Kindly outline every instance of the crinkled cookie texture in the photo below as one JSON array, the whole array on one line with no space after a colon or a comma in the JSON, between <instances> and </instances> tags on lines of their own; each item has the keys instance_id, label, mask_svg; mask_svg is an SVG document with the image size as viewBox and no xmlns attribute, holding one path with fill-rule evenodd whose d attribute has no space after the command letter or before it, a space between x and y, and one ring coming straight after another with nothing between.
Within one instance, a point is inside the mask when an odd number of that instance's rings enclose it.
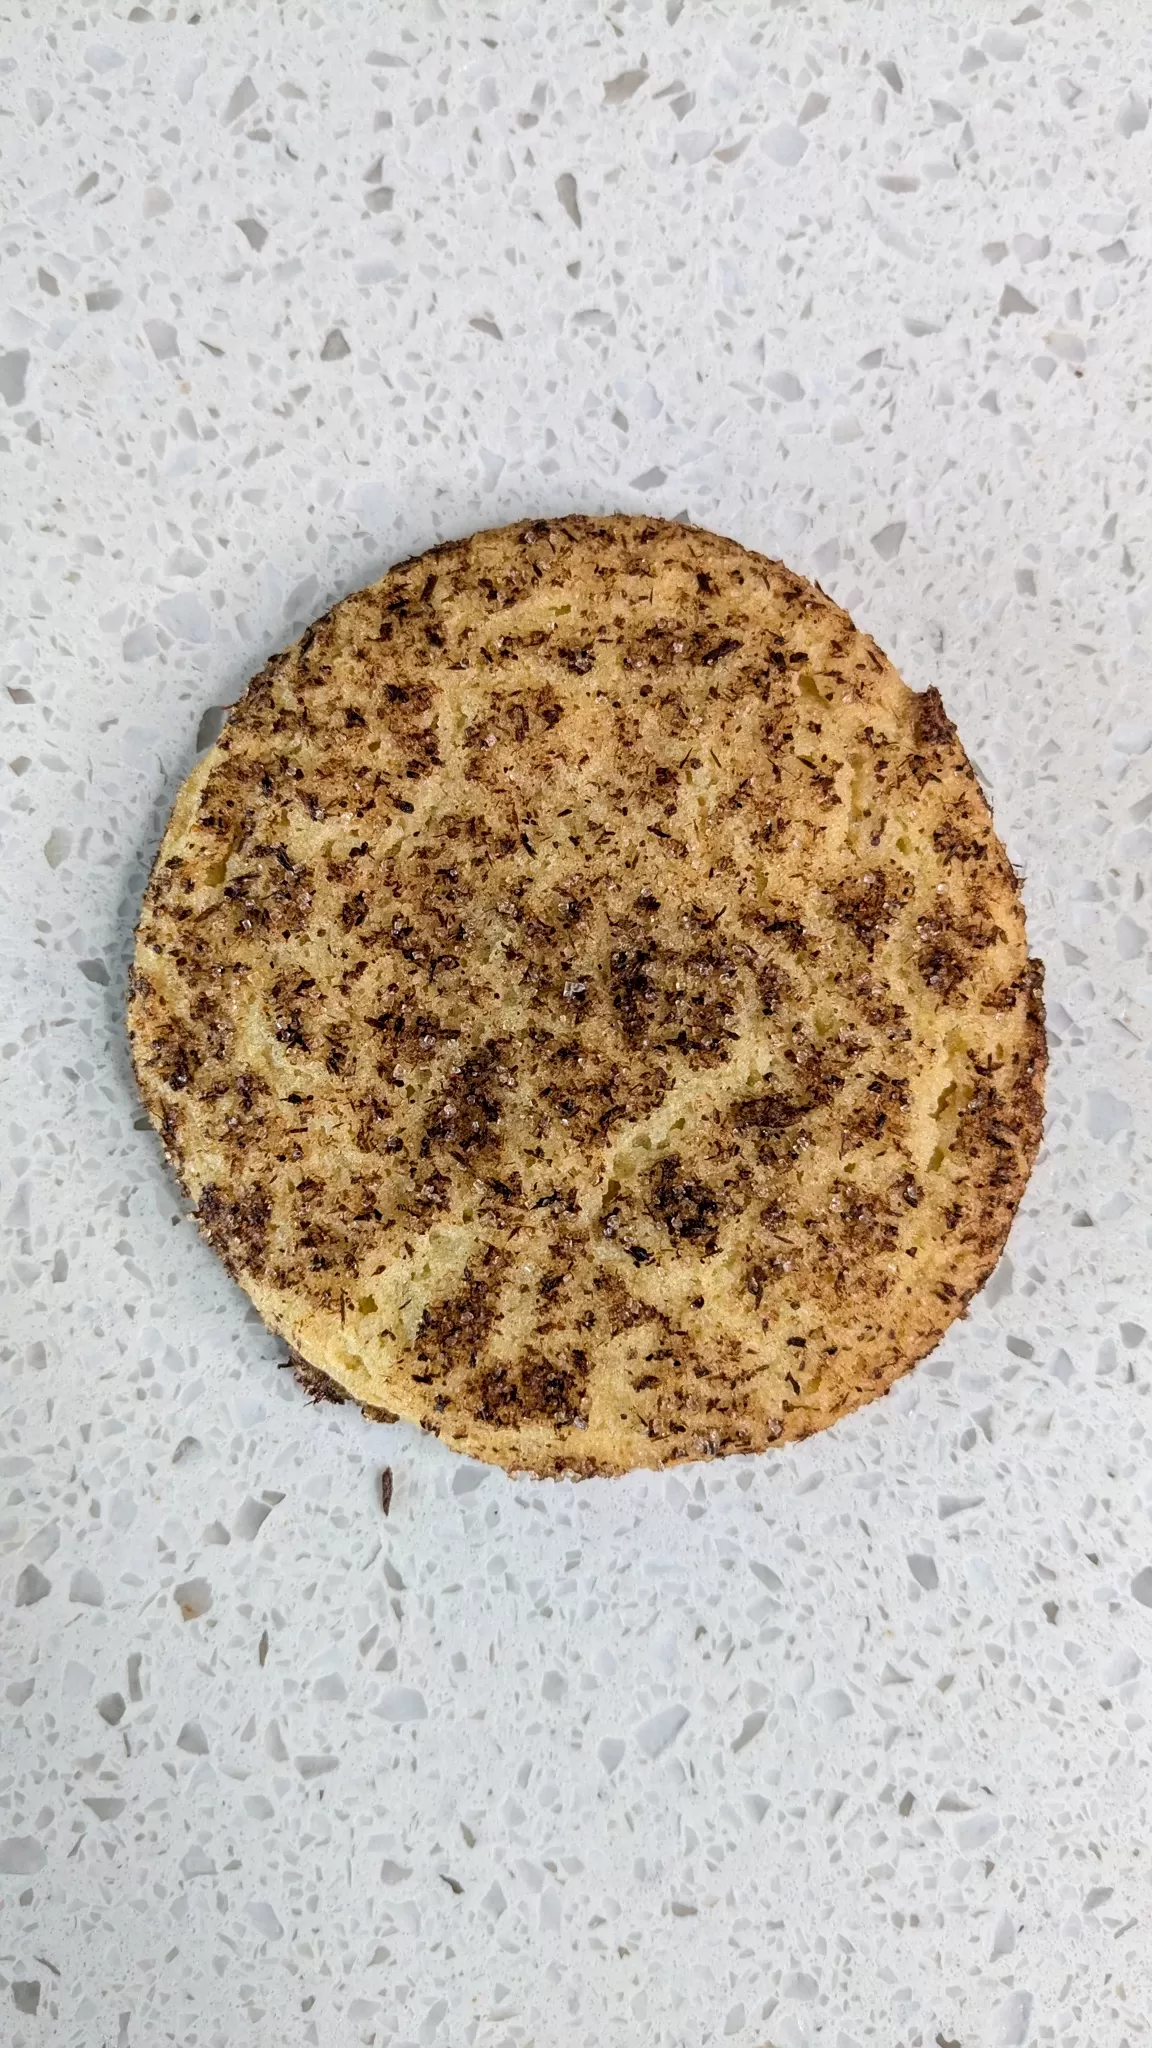
<instances>
[{"instance_id":1,"label":"crinkled cookie texture","mask_svg":"<svg viewBox=\"0 0 1152 2048\"><path fill-rule=\"evenodd\" d=\"M752 1450L804 1436L877 1396L935 1344L996 1263L1040 1140L1045 1046L1039 964L1028 961L1020 890L938 693L912 694L871 640L814 586L730 541L670 522L617 516L523 523L435 549L339 604L257 676L179 795L142 908L130 1001L130 1032L141 1092L206 1236L318 1390L415 1421L475 1457L542 1474L593 1474Z\"/></svg>"}]
</instances>

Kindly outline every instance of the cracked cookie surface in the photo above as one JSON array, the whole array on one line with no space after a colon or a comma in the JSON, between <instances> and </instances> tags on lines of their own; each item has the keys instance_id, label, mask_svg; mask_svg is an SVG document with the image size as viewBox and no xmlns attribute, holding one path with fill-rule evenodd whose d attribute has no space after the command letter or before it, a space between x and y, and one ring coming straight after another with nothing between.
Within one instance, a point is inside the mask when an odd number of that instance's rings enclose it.
<instances>
[{"instance_id":1,"label":"cracked cookie surface","mask_svg":"<svg viewBox=\"0 0 1152 2048\"><path fill-rule=\"evenodd\" d=\"M1040 1142L1045 1055L1040 966L1028 959L1018 884L938 693L912 694L874 644L822 593L780 565L692 527L627 516L524 522L432 550L340 603L257 676L179 795L144 899L128 1011L140 1090L204 1233L264 1316L320 1378L366 1408L415 1420L472 1456L541 1474L610 1472L761 1448L808 1434L879 1394L932 1347L995 1265Z\"/></svg>"}]
</instances>

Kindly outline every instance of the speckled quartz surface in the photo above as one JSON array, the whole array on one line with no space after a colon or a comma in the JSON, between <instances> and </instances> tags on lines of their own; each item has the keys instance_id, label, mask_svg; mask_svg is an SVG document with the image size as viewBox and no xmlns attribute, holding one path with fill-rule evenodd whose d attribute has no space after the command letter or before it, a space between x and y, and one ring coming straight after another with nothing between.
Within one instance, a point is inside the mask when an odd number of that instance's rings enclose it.
<instances>
[{"instance_id":1,"label":"speckled quartz surface","mask_svg":"<svg viewBox=\"0 0 1152 2048\"><path fill-rule=\"evenodd\" d=\"M1152 32L1143 6L802 5L621 4L60 6L9 8L0 61L4 169L2 743L3 1441L0 1451L0 2039L13 2048L599 2047L736 2048L1131 2048L1152 2038L1152 960L1152 681L1149 674ZM247 675L332 598L436 539L525 514L608 507L681 513L816 574L920 685L938 684L992 793L1048 971L1053 1054L1047 1143L1003 1263L969 1318L886 1403L787 1453L585 1486L509 1481L408 1432L306 1404L245 1302L195 1235L133 1096L121 1008L134 911L173 791Z\"/></svg>"}]
</instances>

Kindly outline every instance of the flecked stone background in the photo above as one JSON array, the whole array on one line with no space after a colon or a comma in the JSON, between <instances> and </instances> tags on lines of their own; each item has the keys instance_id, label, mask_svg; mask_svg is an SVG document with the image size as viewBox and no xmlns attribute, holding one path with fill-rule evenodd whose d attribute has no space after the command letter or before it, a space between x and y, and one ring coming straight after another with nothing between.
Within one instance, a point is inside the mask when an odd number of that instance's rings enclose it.
<instances>
[{"instance_id":1,"label":"flecked stone background","mask_svg":"<svg viewBox=\"0 0 1152 2048\"><path fill-rule=\"evenodd\" d=\"M1020 6L604 0L28 5L6 9L0 57L4 199L2 717L3 1444L0 1448L0 2038L12 2048L347 2048L702 2048L1134 2048L1152 2038L1152 1288L1150 1284L1152 685L1149 676L1152 24L1141 0ZM270 1341L189 1224L132 1093L120 1016L134 910L172 793L245 677L332 598L438 538L527 514L608 507L681 513L814 573L957 718L1026 882L1034 945L1048 965L1053 1062L1047 1144L1003 1263L969 1318L890 1399L812 1443L764 1458L580 1486L509 1481L408 1432L306 1405Z\"/></svg>"}]
</instances>

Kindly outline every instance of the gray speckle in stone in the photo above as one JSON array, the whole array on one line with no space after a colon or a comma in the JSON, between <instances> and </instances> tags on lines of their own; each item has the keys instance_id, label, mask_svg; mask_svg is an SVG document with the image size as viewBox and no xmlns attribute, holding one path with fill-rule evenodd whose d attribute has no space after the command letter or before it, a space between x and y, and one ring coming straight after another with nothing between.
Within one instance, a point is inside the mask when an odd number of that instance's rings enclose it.
<instances>
[{"instance_id":1,"label":"gray speckle in stone","mask_svg":"<svg viewBox=\"0 0 1152 2048\"><path fill-rule=\"evenodd\" d=\"M33 1837L19 1836L0 1840L0 1875L27 1877L38 1874L46 1864L46 1854L40 1842Z\"/></svg>"},{"instance_id":2,"label":"gray speckle in stone","mask_svg":"<svg viewBox=\"0 0 1152 2048\"><path fill-rule=\"evenodd\" d=\"M1149 115L1148 100L1134 88L1127 93L1116 120L1117 132L1128 140L1144 132L1148 125Z\"/></svg>"},{"instance_id":3,"label":"gray speckle in stone","mask_svg":"<svg viewBox=\"0 0 1152 2048\"><path fill-rule=\"evenodd\" d=\"M901 521L896 521L887 524L871 536L871 544L881 561L886 562L893 560L899 552L906 533L906 523Z\"/></svg>"},{"instance_id":4,"label":"gray speckle in stone","mask_svg":"<svg viewBox=\"0 0 1152 2048\"><path fill-rule=\"evenodd\" d=\"M22 1569L17 1580L14 1595L14 1603L16 1607L31 1607L46 1597L51 1590L50 1582L35 1564L28 1564Z\"/></svg>"},{"instance_id":5,"label":"gray speckle in stone","mask_svg":"<svg viewBox=\"0 0 1152 2048\"><path fill-rule=\"evenodd\" d=\"M603 91L604 102L610 105L620 105L631 99L648 80L647 68L642 67L623 71L604 83Z\"/></svg>"},{"instance_id":6,"label":"gray speckle in stone","mask_svg":"<svg viewBox=\"0 0 1152 2048\"><path fill-rule=\"evenodd\" d=\"M395 1724L420 1721L427 1717L427 1708L423 1694L415 1689L407 1687L397 1687L386 1692L377 1703L374 1710L382 1719Z\"/></svg>"},{"instance_id":7,"label":"gray speckle in stone","mask_svg":"<svg viewBox=\"0 0 1152 2048\"><path fill-rule=\"evenodd\" d=\"M25 399L26 377L31 354L26 348L0 353L0 395L10 407L21 405Z\"/></svg>"},{"instance_id":8,"label":"gray speckle in stone","mask_svg":"<svg viewBox=\"0 0 1152 2048\"><path fill-rule=\"evenodd\" d=\"M563 209L576 228L582 227L582 217L578 199L576 177L569 171L565 171L558 176L555 183L556 194Z\"/></svg>"},{"instance_id":9,"label":"gray speckle in stone","mask_svg":"<svg viewBox=\"0 0 1152 2048\"><path fill-rule=\"evenodd\" d=\"M153 354L158 361L167 360L179 354L179 342L176 328L170 323L158 318L148 318L142 324Z\"/></svg>"},{"instance_id":10,"label":"gray speckle in stone","mask_svg":"<svg viewBox=\"0 0 1152 2048\"><path fill-rule=\"evenodd\" d=\"M173 1597L185 1621L198 1620L212 1608L212 1595L208 1582L201 1578L194 1578L175 1587Z\"/></svg>"},{"instance_id":11,"label":"gray speckle in stone","mask_svg":"<svg viewBox=\"0 0 1152 2048\"><path fill-rule=\"evenodd\" d=\"M642 1753L651 1758L659 1757L674 1742L689 1718L690 1710L680 1703L663 1709L642 1724L635 1732L635 1742Z\"/></svg>"},{"instance_id":12,"label":"gray speckle in stone","mask_svg":"<svg viewBox=\"0 0 1152 2048\"><path fill-rule=\"evenodd\" d=\"M788 122L782 122L768 131L763 140L763 150L773 163L784 169L792 169L799 165L809 148L809 140L797 127Z\"/></svg>"},{"instance_id":13,"label":"gray speckle in stone","mask_svg":"<svg viewBox=\"0 0 1152 2048\"><path fill-rule=\"evenodd\" d=\"M244 75L234 88L229 97L222 116L223 121L229 125L235 122L250 108L256 103L257 97L256 89L250 76Z\"/></svg>"}]
</instances>

